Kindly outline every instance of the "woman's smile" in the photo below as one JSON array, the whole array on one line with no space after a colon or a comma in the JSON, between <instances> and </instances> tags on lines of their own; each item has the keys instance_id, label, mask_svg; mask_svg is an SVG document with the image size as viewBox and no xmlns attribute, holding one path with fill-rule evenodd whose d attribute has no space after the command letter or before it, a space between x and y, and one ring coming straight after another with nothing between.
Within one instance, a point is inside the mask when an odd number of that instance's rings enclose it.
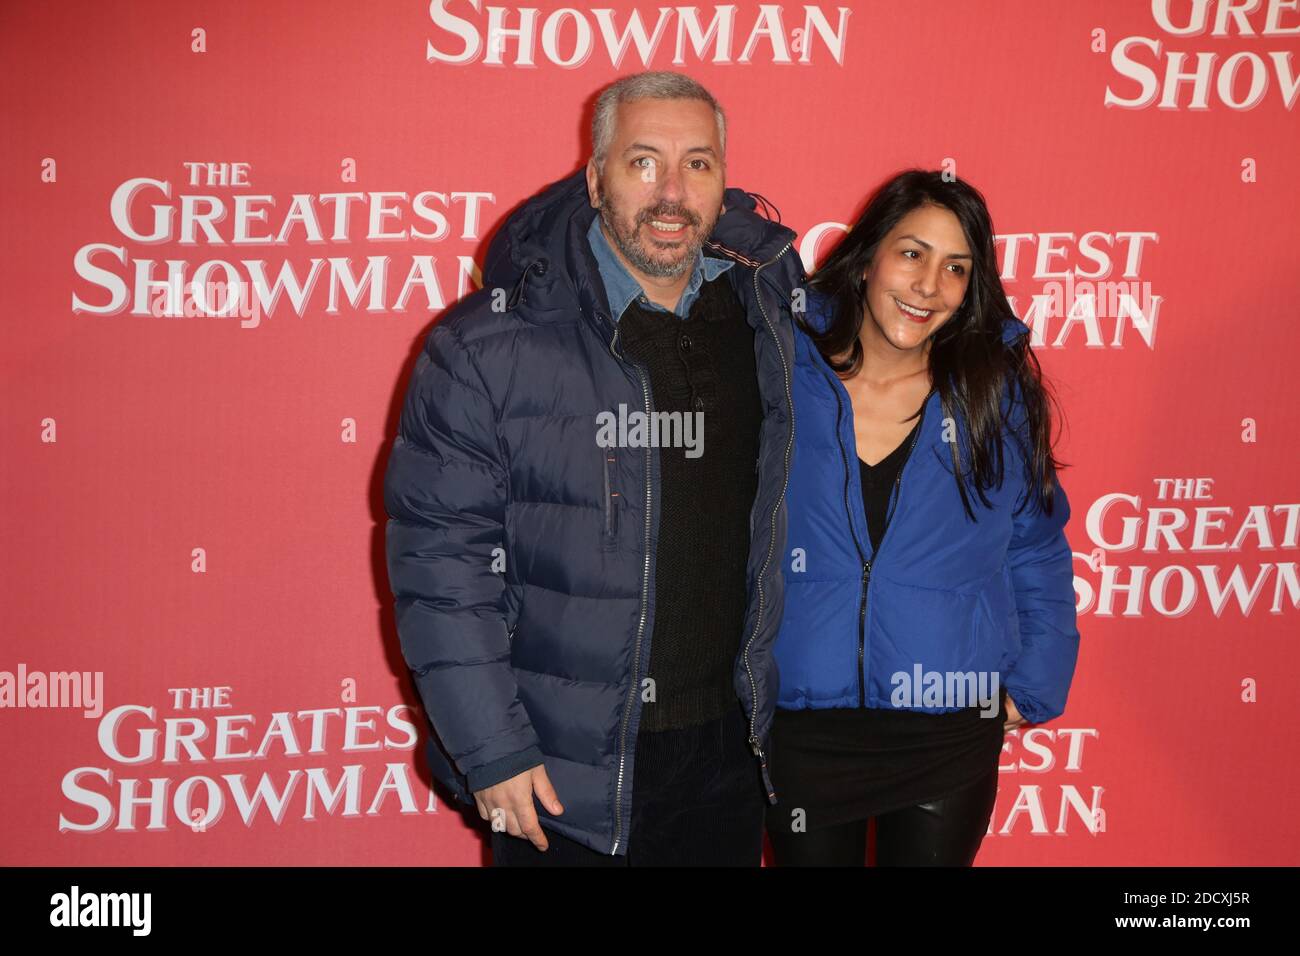
<instances>
[{"instance_id":1,"label":"woman's smile","mask_svg":"<svg viewBox=\"0 0 1300 956\"><path fill-rule=\"evenodd\" d=\"M935 310L920 309L909 305L896 297L892 297L900 312L908 319L919 324L922 324L930 319Z\"/></svg>"}]
</instances>

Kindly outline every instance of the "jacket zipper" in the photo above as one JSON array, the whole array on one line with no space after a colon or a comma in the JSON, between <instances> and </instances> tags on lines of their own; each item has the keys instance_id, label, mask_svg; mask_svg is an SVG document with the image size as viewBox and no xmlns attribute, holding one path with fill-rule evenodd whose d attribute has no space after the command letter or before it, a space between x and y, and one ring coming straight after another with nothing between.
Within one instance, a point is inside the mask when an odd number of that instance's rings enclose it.
<instances>
[{"instance_id":1,"label":"jacket zipper","mask_svg":"<svg viewBox=\"0 0 1300 956\"><path fill-rule=\"evenodd\" d=\"M756 298L768 329L774 340L782 364L790 425L790 435L785 451L782 489L772 513L769 549L757 581L758 599L755 628L745 646L743 657L751 688L750 745L759 760L762 777L770 801L775 801L775 793L769 778L766 757L756 732L757 708L757 690L749 658L750 647L761 626L764 598L762 581L770 562L775 545L776 516L784 499L788 484L790 456L794 437L794 418L789 369L780 341L763 306L761 290L758 284L759 273L763 267L778 260L794 244L792 239L770 260L759 265L753 274ZM651 448L646 448L646 494L643 579L641 597L641 611L634 648L633 675L620 729L620 752L615 799L615 831L611 854L616 854L621 840L621 800L626 758L626 737L633 695L636 691L640 659L640 650L646 617L649 574L652 490L651 477ZM646 413L649 418L652 413L648 384L641 366L631 361L641 383ZM610 351L615 358L625 361L615 348L619 330L615 327L615 332L610 342Z\"/></svg>"},{"instance_id":2,"label":"jacket zipper","mask_svg":"<svg viewBox=\"0 0 1300 956\"><path fill-rule=\"evenodd\" d=\"M863 563L859 616L858 669L859 707L866 707L865 688L865 621L872 560L862 558L862 551L854 529L850 512L849 517L850 528ZM873 559L877 560L892 526L892 516L901 495L901 481L921 433L925 415L925 408L931 393L927 393L921 409L920 419L908 449L908 453L896 479L892 503L886 517L886 527L878 549L873 554ZM842 441L838 441L842 457L845 461L846 473L845 496L846 510L849 506L848 491L850 482L847 473L847 460ZM837 388L836 395L842 412L842 400ZM863 508L864 525L867 518Z\"/></svg>"},{"instance_id":3,"label":"jacket zipper","mask_svg":"<svg viewBox=\"0 0 1300 956\"><path fill-rule=\"evenodd\" d=\"M652 467L652 448L648 443L645 450L645 497L644 560L640 615L634 647L632 679L630 684L620 729L619 760L615 800L615 823L614 838L610 853L615 856L621 840L621 825L622 821L621 802L625 768L627 731L632 707L633 696L637 691L642 642L647 612L647 598L649 581L652 491L651 471ZM651 399L647 380L641 366L634 361L629 363L636 369L642 389L647 420L652 420ZM615 332L610 344L611 354L621 361L628 361L617 353L615 345L619 332L615 325Z\"/></svg>"},{"instance_id":4,"label":"jacket zipper","mask_svg":"<svg viewBox=\"0 0 1300 956\"><path fill-rule=\"evenodd\" d=\"M870 562L866 559L852 519L852 513L849 495L851 483L848 460L840 434L843 411L843 400L837 386L834 390L837 402L836 435L844 469L844 501L851 534L862 565L862 577L860 588L858 627L858 666L859 706L865 707L865 689L862 675L865 661L865 627L866 593L870 572Z\"/></svg>"},{"instance_id":5,"label":"jacket zipper","mask_svg":"<svg viewBox=\"0 0 1300 956\"><path fill-rule=\"evenodd\" d=\"M795 425L789 368L779 338L763 305L761 290L759 284L759 274L762 268L780 259L793 244L792 239L771 259L759 265L754 272L753 279L756 298L765 322L774 340L783 367L784 381L789 413L790 433L784 456L783 485L771 516L771 532L768 552L757 579L758 605L754 630L746 643L743 657L751 688L750 744L755 756L759 759L762 778L770 802L775 802L776 795L769 776L766 757L756 732L757 710L757 688L749 658L750 648L761 626L764 603L763 581L774 550L776 534L776 518L785 496L788 484L791 451L793 446Z\"/></svg>"}]
</instances>

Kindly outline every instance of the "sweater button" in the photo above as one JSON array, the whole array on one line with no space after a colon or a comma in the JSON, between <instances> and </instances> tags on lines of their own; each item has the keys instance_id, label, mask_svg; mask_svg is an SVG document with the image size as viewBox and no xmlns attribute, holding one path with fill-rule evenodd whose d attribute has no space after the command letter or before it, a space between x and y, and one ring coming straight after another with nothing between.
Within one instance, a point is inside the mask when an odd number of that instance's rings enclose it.
<instances>
[{"instance_id":1,"label":"sweater button","mask_svg":"<svg viewBox=\"0 0 1300 956\"><path fill-rule=\"evenodd\" d=\"M682 352L689 352L692 347L692 341L689 335L685 334L682 334L679 339L679 346Z\"/></svg>"}]
</instances>

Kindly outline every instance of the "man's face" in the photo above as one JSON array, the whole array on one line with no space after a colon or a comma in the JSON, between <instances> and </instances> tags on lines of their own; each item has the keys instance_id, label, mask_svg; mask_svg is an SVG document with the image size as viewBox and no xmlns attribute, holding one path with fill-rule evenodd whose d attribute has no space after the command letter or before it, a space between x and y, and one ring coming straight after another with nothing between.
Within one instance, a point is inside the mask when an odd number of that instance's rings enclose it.
<instances>
[{"instance_id":1,"label":"man's face","mask_svg":"<svg viewBox=\"0 0 1300 956\"><path fill-rule=\"evenodd\" d=\"M712 232L720 213L726 177L713 109L702 101L681 99L644 99L619 105L616 132L605 160L603 175L598 173L593 159L587 166L589 197L599 211L606 234L633 270L652 277L677 278L688 272L700 247Z\"/></svg>"}]
</instances>

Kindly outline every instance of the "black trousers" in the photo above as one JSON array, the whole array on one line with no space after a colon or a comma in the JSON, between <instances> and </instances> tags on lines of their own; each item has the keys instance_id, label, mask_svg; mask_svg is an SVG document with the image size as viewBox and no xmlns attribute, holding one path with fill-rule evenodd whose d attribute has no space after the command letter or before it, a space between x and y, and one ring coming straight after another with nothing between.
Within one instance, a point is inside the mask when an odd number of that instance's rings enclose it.
<instances>
[{"instance_id":1,"label":"black trousers","mask_svg":"<svg viewBox=\"0 0 1300 956\"><path fill-rule=\"evenodd\" d=\"M758 763L748 745L748 724L739 703L720 719L689 728L640 733L637 738L627 856L597 852L547 828L548 850L539 852L528 840L501 832L492 832L493 864L511 866L754 866L760 865L766 802Z\"/></svg>"},{"instance_id":2,"label":"black trousers","mask_svg":"<svg viewBox=\"0 0 1300 956\"><path fill-rule=\"evenodd\" d=\"M985 835L995 805L998 783L998 768L994 763L986 775L973 784L940 799L876 816L876 866L971 866ZM777 866L865 866L867 851L868 818L804 832L792 832L785 826L770 827L769 834Z\"/></svg>"}]
</instances>

